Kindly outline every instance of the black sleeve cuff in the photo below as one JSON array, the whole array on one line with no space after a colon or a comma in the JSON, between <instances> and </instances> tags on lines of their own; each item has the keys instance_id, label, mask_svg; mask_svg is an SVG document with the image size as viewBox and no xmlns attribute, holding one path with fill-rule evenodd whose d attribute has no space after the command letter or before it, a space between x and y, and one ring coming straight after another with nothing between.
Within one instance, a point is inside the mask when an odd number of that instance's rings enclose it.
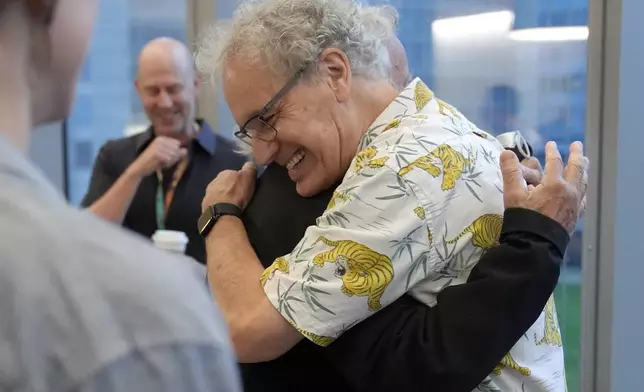
<instances>
[{"instance_id":1,"label":"black sleeve cuff","mask_svg":"<svg viewBox=\"0 0 644 392\"><path fill-rule=\"evenodd\" d=\"M570 240L570 237L564 227L554 220L532 210L521 208L509 208L505 210L501 237L505 236L509 234L519 232L532 234L550 242L556 247L562 257L565 253L567 247Z\"/></svg>"}]
</instances>

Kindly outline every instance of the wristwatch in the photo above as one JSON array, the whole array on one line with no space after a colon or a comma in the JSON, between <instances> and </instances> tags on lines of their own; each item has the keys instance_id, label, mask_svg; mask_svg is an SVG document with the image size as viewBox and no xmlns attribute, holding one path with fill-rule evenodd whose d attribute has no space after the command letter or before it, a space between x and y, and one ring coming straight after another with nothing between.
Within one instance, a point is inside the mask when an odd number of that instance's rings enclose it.
<instances>
[{"instance_id":1,"label":"wristwatch","mask_svg":"<svg viewBox=\"0 0 644 392\"><path fill-rule=\"evenodd\" d=\"M496 138L505 149L509 150L514 152L520 160L530 158L533 154L533 150L532 148L525 138L521 135L520 131L511 131L513 132L508 132L498 135Z\"/></svg>"},{"instance_id":2,"label":"wristwatch","mask_svg":"<svg viewBox=\"0 0 644 392\"><path fill-rule=\"evenodd\" d=\"M207 207L198 220L197 224L199 233L201 237L206 238L218 220L223 216L232 216L241 217L243 210L236 205L229 203L217 203L208 207Z\"/></svg>"}]
</instances>

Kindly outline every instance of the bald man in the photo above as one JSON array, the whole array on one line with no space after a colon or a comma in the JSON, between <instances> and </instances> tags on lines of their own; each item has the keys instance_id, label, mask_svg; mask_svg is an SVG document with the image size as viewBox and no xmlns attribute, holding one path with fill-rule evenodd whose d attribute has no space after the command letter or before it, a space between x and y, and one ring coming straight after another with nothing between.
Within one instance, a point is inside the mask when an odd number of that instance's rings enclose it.
<instances>
[{"instance_id":1,"label":"bald man","mask_svg":"<svg viewBox=\"0 0 644 392\"><path fill-rule=\"evenodd\" d=\"M232 142L215 134L210 126L203 120L195 117L196 98L199 86L191 53L183 43L169 38L158 38L148 43L140 53L135 86L150 123L149 128L142 134L107 142L101 149L96 160L88 191L81 205L104 219L114 222L149 238L158 230L173 230L186 233L188 240L186 254L205 264L205 249L203 241L197 231L196 223L201 213L201 200L207 185L220 171L240 168L246 160L234 152Z\"/></svg>"}]
</instances>

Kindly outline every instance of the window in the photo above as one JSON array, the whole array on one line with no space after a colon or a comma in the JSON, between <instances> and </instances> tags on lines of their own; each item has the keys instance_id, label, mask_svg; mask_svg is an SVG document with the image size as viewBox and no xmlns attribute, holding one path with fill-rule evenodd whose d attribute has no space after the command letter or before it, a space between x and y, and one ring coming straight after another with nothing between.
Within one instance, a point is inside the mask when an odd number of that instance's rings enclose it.
<instances>
[{"instance_id":1,"label":"window","mask_svg":"<svg viewBox=\"0 0 644 392\"><path fill-rule=\"evenodd\" d=\"M566 160L567 147L572 141L584 139L586 100L587 22L588 0L563 0L559 2L540 0L371 0L372 4L387 3L397 8L400 15L399 36L406 48L411 72L425 80L441 98L457 107L478 126L494 134L520 129L536 150L536 155L543 161L543 148L547 140L556 140ZM581 225L569 246L555 299L564 344L566 375L569 391L579 391L581 244L582 229ZM224 101L218 101L219 130L232 129L233 122ZM230 18L235 1L221 0L216 3L218 18Z\"/></svg>"},{"instance_id":2,"label":"window","mask_svg":"<svg viewBox=\"0 0 644 392\"><path fill-rule=\"evenodd\" d=\"M186 1L164 0L131 0L129 1L101 1L91 47L78 84L78 96L70 117L67 122L67 149L68 195L71 203L78 204L84 195L88 186L93 162L101 146L108 140L125 136L128 128L145 125L147 121L133 86L136 69L137 54L149 40L161 36L167 36L185 41L186 37Z\"/></svg>"},{"instance_id":3,"label":"window","mask_svg":"<svg viewBox=\"0 0 644 392\"><path fill-rule=\"evenodd\" d=\"M466 116L480 127L494 134L520 129L536 149L536 155L543 161L544 155L543 148L547 140L556 140L566 160L568 144L576 140L584 140L586 103L587 19L588 0L563 0L559 2L532 0L511 1L505 0L394 0L387 2L397 8L400 15L399 36L407 50L411 71L426 81L441 98L459 108ZM582 225L570 243L555 298L559 322L564 342L566 375L569 391L579 391L581 246ZM382 1L372 0L374 4Z\"/></svg>"}]
</instances>

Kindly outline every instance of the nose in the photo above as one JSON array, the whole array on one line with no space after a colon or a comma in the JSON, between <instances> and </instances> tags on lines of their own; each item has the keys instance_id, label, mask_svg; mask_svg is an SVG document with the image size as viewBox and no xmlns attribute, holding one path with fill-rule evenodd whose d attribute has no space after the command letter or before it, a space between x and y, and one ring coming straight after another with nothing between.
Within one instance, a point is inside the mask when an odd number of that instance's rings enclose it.
<instances>
[{"instance_id":1,"label":"nose","mask_svg":"<svg viewBox=\"0 0 644 392\"><path fill-rule=\"evenodd\" d=\"M158 96L157 99L157 105L161 108L171 108L172 106L172 99L169 94L165 91L161 91Z\"/></svg>"},{"instance_id":2,"label":"nose","mask_svg":"<svg viewBox=\"0 0 644 392\"><path fill-rule=\"evenodd\" d=\"M262 165L267 165L273 162L277 153L279 149L279 144L275 141L268 142L260 139L253 138L251 140L252 154L254 159L257 164Z\"/></svg>"}]
</instances>

